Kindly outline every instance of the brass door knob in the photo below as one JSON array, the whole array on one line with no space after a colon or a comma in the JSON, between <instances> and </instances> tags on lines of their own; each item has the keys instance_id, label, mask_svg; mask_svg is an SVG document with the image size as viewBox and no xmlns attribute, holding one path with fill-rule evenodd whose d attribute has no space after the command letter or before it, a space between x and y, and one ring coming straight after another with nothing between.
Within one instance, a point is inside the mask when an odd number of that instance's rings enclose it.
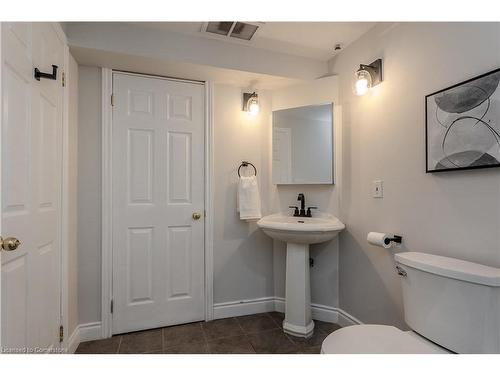
<instances>
[{"instance_id":1,"label":"brass door knob","mask_svg":"<svg viewBox=\"0 0 500 375\"><path fill-rule=\"evenodd\" d=\"M4 239L1 237L0 238L0 245L3 250L8 251L12 251L17 249L21 244L21 243L17 238L13 237L9 237Z\"/></svg>"},{"instance_id":2,"label":"brass door knob","mask_svg":"<svg viewBox=\"0 0 500 375\"><path fill-rule=\"evenodd\" d=\"M192 214L192 218L195 220L199 220L201 218L201 214L196 212Z\"/></svg>"}]
</instances>

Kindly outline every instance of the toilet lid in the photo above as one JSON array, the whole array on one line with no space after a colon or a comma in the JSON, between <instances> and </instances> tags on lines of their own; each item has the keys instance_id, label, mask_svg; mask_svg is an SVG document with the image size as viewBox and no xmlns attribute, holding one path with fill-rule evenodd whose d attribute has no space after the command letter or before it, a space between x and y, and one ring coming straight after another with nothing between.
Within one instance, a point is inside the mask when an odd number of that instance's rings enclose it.
<instances>
[{"instance_id":1,"label":"toilet lid","mask_svg":"<svg viewBox=\"0 0 500 375\"><path fill-rule=\"evenodd\" d=\"M421 337L412 332L404 332L393 326L381 325L362 325L347 326L332 333L323 341L322 348L322 353L327 354L428 354L447 353L444 349Z\"/></svg>"}]
</instances>

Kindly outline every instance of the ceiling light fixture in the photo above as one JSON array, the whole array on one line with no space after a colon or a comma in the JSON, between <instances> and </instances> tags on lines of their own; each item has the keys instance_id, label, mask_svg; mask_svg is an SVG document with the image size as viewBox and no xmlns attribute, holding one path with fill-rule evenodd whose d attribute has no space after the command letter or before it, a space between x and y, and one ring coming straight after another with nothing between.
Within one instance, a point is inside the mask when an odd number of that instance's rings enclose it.
<instances>
[{"instance_id":1,"label":"ceiling light fixture","mask_svg":"<svg viewBox=\"0 0 500 375\"><path fill-rule=\"evenodd\" d=\"M375 86L382 82L382 59L378 59L369 65L360 64L360 68L356 71L355 76L355 83L354 90L357 95L363 95L367 93L370 88Z\"/></svg>"},{"instance_id":2,"label":"ceiling light fixture","mask_svg":"<svg viewBox=\"0 0 500 375\"><path fill-rule=\"evenodd\" d=\"M246 112L248 112L254 115L256 115L259 111L259 107L258 94L255 92L252 93L243 93L243 106L242 110Z\"/></svg>"}]
</instances>

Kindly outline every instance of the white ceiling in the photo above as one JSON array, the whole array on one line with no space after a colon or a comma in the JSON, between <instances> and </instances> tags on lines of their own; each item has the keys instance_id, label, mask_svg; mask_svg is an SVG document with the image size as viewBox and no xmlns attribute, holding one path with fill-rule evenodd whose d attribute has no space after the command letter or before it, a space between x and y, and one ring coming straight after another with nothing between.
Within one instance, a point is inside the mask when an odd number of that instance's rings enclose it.
<instances>
[{"instance_id":1,"label":"white ceiling","mask_svg":"<svg viewBox=\"0 0 500 375\"><path fill-rule=\"evenodd\" d=\"M256 48L260 48L325 61L335 56L334 46L338 43L345 47L357 39L374 26L375 22L263 22L255 37L249 42L231 38L220 37L201 32L203 24L202 22L142 22L137 24L149 28L193 35L209 38L216 38L231 43L246 44Z\"/></svg>"},{"instance_id":2,"label":"white ceiling","mask_svg":"<svg viewBox=\"0 0 500 375\"><path fill-rule=\"evenodd\" d=\"M160 59L100 50L71 46L70 51L72 55L80 65L106 67L117 70L136 72L154 75L166 76L174 78L184 78L193 80L208 81L215 83L221 83L250 89L267 90L271 90L278 89L301 83L303 81L295 79L235 70L223 69L211 66L195 64L175 62Z\"/></svg>"}]
</instances>

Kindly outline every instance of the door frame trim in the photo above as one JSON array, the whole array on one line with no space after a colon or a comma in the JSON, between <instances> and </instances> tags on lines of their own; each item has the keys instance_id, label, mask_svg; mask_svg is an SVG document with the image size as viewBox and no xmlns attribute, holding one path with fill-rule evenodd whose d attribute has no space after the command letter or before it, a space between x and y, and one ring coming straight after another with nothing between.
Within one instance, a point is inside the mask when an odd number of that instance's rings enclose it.
<instances>
[{"instance_id":1,"label":"door frame trim","mask_svg":"<svg viewBox=\"0 0 500 375\"><path fill-rule=\"evenodd\" d=\"M2 121L3 117L3 47L4 49L3 40L3 33L2 35L3 27L3 22L0 22L0 98L2 98L0 101L0 186L2 186L2 133L3 125ZM2 305L2 284L2 273L1 260L0 262L0 347L2 347L2 333L2 321L1 317ZM0 204L0 234L2 234L2 204ZM0 202L2 202L2 190L0 187Z\"/></svg>"},{"instance_id":2,"label":"door frame trim","mask_svg":"<svg viewBox=\"0 0 500 375\"><path fill-rule=\"evenodd\" d=\"M69 225L70 207L69 186L70 170L69 159L71 151L69 147L70 138L69 137L69 95L70 81L66 78L66 84L62 88L63 92L62 111L62 129L61 194L61 235L60 274L60 323L63 327L63 341L59 343L60 347L65 348L68 342L69 336L72 332L69 332L69 265L68 261L69 257ZM68 78L69 54L70 54L66 36L60 24L58 23L52 23L53 28L64 46L63 65L59 71Z\"/></svg>"},{"instance_id":3,"label":"door frame trim","mask_svg":"<svg viewBox=\"0 0 500 375\"><path fill-rule=\"evenodd\" d=\"M156 78L189 82L205 85L204 157L205 161L204 193L205 207L204 254L205 282L205 321L212 320L214 315L213 308L213 203L214 199L213 178L213 141L213 83L208 81L203 82L184 79L176 79L169 77L163 77L138 73L124 72L107 68L102 68L101 96L102 148L102 208L101 213L102 217L101 286L101 337L106 338L112 336L112 315L110 309L113 292L112 249L112 231L113 225L112 216L112 113L111 96L113 92L113 72Z\"/></svg>"},{"instance_id":4,"label":"door frame trim","mask_svg":"<svg viewBox=\"0 0 500 375\"><path fill-rule=\"evenodd\" d=\"M214 149L214 131L213 126L214 122L213 113L213 109L214 87L212 82L205 82L205 148L204 152L205 162L205 216L204 239L205 285L205 321L213 320L214 315L213 290L213 247L214 225L214 189L213 185L214 163L213 165L214 157L213 153Z\"/></svg>"},{"instance_id":5,"label":"door frame trim","mask_svg":"<svg viewBox=\"0 0 500 375\"><path fill-rule=\"evenodd\" d=\"M102 95L101 99L102 107L102 178L102 230L101 279L101 334L102 338L112 337L112 315L110 309L112 294L112 162L112 108L111 104L112 86L112 70L107 68L102 68Z\"/></svg>"}]
</instances>

